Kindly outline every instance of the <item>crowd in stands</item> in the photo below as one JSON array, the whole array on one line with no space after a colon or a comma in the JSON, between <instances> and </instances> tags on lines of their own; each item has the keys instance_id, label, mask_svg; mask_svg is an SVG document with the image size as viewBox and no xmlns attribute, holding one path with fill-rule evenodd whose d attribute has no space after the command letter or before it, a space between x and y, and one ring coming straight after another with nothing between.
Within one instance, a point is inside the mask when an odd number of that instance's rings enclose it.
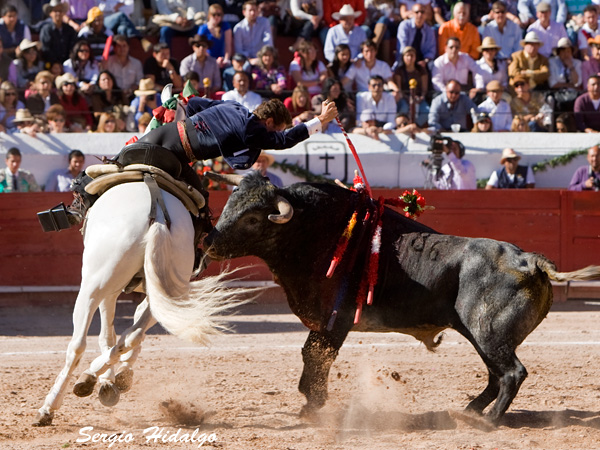
<instances>
[{"instance_id":1,"label":"crowd in stands","mask_svg":"<svg viewBox=\"0 0 600 450\"><path fill-rule=\"evenodd\" d=\"M383 133L413 134L420 131L503 132L600 132L600 0L506 0L502 1L400 0L144 0L136 6L133 0L6 0L0 14L0 131L28 134L74 132L143 132L160 102L160 91L170 82L178 93L189 80L201 94L240 102L252 111L263 99L277 97L284 101L295 122L306 122L317 115L324 99L336 102L344 128L377 139ZM170 55L182 42L189 46L189 54L179 60ZM143 61L132 55L133 44L147 56ZM294 55L283 61L278 53Z\"/></svg>"}]
</instances>

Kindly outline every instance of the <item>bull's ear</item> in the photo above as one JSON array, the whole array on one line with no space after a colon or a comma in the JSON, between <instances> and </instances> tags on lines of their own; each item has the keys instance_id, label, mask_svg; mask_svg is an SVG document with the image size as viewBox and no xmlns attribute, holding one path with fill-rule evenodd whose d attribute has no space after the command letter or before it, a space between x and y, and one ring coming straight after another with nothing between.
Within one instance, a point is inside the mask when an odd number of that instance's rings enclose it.
<instances>
[{"instance_id":1,"label":"bull's ear","mask_svg":"<svg viewBox=\"0 0 600 450\"><path fill-rule=\"evenodd\" d=\"M234 174L219 174L214 172L208 171L204 175L210 179L216 182L229 184L230 185L239 186L240 183L244 175Z\"/></svg>"},{"instance_id":2,"label":"bull's ear","mask_svg":"<svg viewBox=\"0 0 600 450\"><path fill-rule=\"evenodd\" d=\"M273 222L279 224L284 224L288 222L293 217L294 210L291 204L283 197L278 195L277 198L277 207L280 214L269 214L268 219Z\"/></svg>"}]
</instances>

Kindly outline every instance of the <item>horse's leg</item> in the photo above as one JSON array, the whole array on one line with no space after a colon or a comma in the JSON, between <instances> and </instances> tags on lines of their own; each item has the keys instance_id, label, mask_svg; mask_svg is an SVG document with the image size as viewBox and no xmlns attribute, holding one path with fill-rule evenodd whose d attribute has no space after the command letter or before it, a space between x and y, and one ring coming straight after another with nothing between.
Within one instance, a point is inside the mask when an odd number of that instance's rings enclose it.
<instances>
[{"instance_id":1,"label":"horse's leg","mask_svg":"<svg viewBox=\"0 0 600 450\"><path fill-rule=\"evenodd\" d=\"M121 356L137 348L141 343L147 330L156 323L150 311L148 304L143 302L140 306L144 305L133 325L122 334L115 345L110 350L105 352L94 360L86 372L89 376L98 377L112 366L118 362Z\"/></svg>"},{"instance_id":2,"label":"horse's leg","mask_svg":"<svg viewBox=\"0 0 600 450\"><path fill-rule=\"evenodd\" d=\"M75 304L73 314L73 325L74 329L72 337L67 349L65 365L57 377L52 388L46 397L44 404L39 410L33 425L36 426L43 426L50 425L54 416L54 411L60 407L63 401L66 392L67 384L80 361L86 347L86 338L93 315L101 301L101 297L93 295L86 287L86 284L83 282Z\"/></svg>"},{"instance_id":3,"label":"horse's leg","mask_svg":"<svg viewBox=\"0 0 600 450\"><path fill-rule=\"evenodd\" d=\"M140 343L131 350L120 356L121 365L118 370L116 375L115 384L122 393L129 390L133 381L133 371L132 367L140 353L141 349L141 339ZM149 307L147 298L137 306L134 316L134 323L139 320ZM146 330L152 327L157 321L152 317L146 326ZM145 335L143 333L142 340Z\"/></svg>"},{"instance_id":4,"label":"horse's leg","mask_svg":"<svg viewBox=\"0 0 600 450\"><path fill-rule=\"evenodd\" d=\"M100 304L99 310L101 321L101 328L99 336L99 346L102 353L109 351L116 344L116 334L114 328L114 321L116 306L116 302L117 296L106 300ZM104 373L98 377L100 382L99 397L102 404L106 406L113 406L118 403L120 396L119 390L114 386L115 378L113 367L111 367Z\"/></svg>"}]
</instances>

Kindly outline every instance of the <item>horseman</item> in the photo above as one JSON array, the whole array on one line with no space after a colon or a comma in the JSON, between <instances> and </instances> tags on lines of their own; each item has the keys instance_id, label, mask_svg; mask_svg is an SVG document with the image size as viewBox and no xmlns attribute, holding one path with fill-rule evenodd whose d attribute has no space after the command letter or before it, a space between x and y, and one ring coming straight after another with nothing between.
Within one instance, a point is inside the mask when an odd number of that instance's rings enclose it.
<instances>
[{"instance_id":1,"label":"horseman","mask_svg":"<svg viewBox=\"0 0 600 450\"><path fill-rule=\"evenodd\" d=\"M222 156L233 169L249 169L256 160L262 149L272 149L277 150L290 148L325 128L327 124L337 116L337 109L334 103L325 101L320 115L310 121L288 128L292 122L290 114L281 101L274 99L264 102L252 113L239 103L230 101L217 101L199 97L191 97L186 108L187 119L169 123L154 129L133 144L124 147L117 159L129 150L138 147L155 147L165 149L172 153L181 162L181 179L199 191L204 192L200 179L189 164L199 160L211 159ZM96 199L85 191L85 185L91 180L86 174L74 181L75 201L67 210L69 225L81 224L87 210Z\"/></svg>"}]
</instances>

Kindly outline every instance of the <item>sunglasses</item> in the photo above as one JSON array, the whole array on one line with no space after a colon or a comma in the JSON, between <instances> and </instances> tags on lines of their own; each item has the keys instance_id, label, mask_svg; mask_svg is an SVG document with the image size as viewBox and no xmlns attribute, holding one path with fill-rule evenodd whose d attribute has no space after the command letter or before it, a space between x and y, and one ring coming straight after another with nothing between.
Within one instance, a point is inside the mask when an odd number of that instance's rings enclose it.
<instances>
[{"instance_id":1,"label":"sunglasses","mask_svg":"<svg viewBox=\"0 0 600 450\"><path fill-rule=\"evenodd\" d=\"M374 88L377 87L383 87L383 84L381 83L374 83L369 85Z\"/></svg>"},{"instance_id":2,"label":"sunglasses","mask_svg":"<svg viewBox=\"0 0 600 450\"><path fill-rule=\"evenodd\" d=\"M7 92L3 95L8 96L15 96L17 95L16 92Z\"/></svg>"},{"instance_id":3,"label":"sunglasses","mask_svg":"<svg viewBox=\"0 0 600 450\"><path fill-rule=\"evenodd\" d=\"M460 91L448 91L447 90L448 94L459 95L460 93Z\"/></svg>"},{"instance_id":4,"label":"sunglasses","mask_svg":"<svg viewBox=\"0 0 600 450\"><path fill-rule=\"evenodd\" d=\"M90 53L90 49L79 49L78 52L85 53Z\"/></svg>"},{"instance_id":5,"label":"sunglasses","mask_svg":"<svg viewBox=\"0 0 600 450\"><path fill-rule=\"evenodd\" d=\"M515 89L516 87L520 87L525 85L525 83L521 82L517 82L519 83L515 83L514 85Z\"/></svg>"}]
</instances>

